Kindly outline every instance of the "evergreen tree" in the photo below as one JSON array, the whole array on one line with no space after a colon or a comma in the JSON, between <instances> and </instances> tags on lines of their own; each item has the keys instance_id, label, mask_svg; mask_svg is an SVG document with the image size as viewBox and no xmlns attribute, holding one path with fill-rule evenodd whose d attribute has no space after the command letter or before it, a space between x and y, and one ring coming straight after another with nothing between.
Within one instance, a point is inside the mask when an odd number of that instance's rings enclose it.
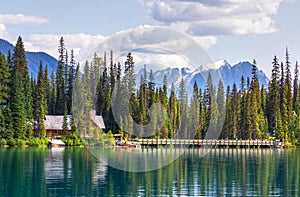
<instances>
[{"instance_id":1,"label":"evergreen tree","mask_svg":"<svg viewBox=\"0 0 300 197\"><path fill-rule=\"evenodd\" d=\"M24 83L26 75L28 75L28 68L25 53L24 45L21 37L19 36L16 44L12 58L13 75L20 74L22 77Z\"/></svg>"},{"instance_id":2,"label":"evergreen tree","mask_svg":"<svg viewBox=\"0 0 300 197\"><path fill-rule=\"evenodd\" d=\"M200 118L199 103L198 86L196 82L195 80L193 87L193 93L190 104L190 118L188 126L189 133L190 132L195 136L191 136L192 138L194 137L199 137L199 124ZM198 136L197 135L198 133Z\"/></svg>"},{"instance_id":3,"label":"evergreen tree","mask_svg":"<svg viewBox=\"0 0 300 197\"><path fill-rule=\"evenodd\" d=\"M286 48L286 61L285 68L286 74L284 88L284 92L286 100L286 117L283 117L287 119L285 120L284 120L286 125L288 125L285 127L286 135L291 135L291 133L289 133L289 129L292 114L293 106L293 96L291 83L292 83L290 67L290 62L289 57L288 48ZM287 138L287 136L285 137ZM287 140L289 139L285 139ZM287 127L287 130L286 128Z\"/></svg>"},{"instance_id":4,"label":"evergreen tree","mask_svg":"<svg viewBox=\"0 0 300 197\"><path fill-rule=\"evenodd\" d=\"M44 73L44 77L43 75L44 79L45 89L46 99L45 97L46 101L46 114L50 113L49 112L49 108L50 108L49 106L51 102L51 83L48 77L48 66L46 65ZM34 96L33 99L35 98ZM34 90L33 92L35 92Z\"/></svg>"},{"instance_id":5,"label":"evergreen tree","mask_svg":"<svg viewBox=\"0 0 300 197\"><path fill-rule=\"evenodd\" d=\"M27 122L26 121L25 100L24 90L23 77L19 74L17 73L13 75L12 83L11 104L10 104L12 116L12 124L14 132L13 132L11 136L15 138L25 139L26 137L26 126Z\"/></svg>"},{"instance_id":6,"label":"evergreen tree","mask_svg":"<svg viewBox=\"0 0 300 197\"><path fill-rule=\"evenodd\" d=\"M54 71L52 71L51 75L50 88L51 92L49 100L50 100L48 107L48 114L53 115L55 115L56 109L56 99L57 95L56 90L56 86L54 74Z\"/></svg>"},{"instance_id":7,"label":"evergreen tree","mask_svg":"<svg viewBox=\"0 0 300 197\"><path fill-rule=\"evenodd\" d=\"M116 84L115 74L116 72L116 66L113 61L113 52L111 49L110 56L110 79L111 91L112 93L114 89Z\"/></svg>"},{"instance_id":8,"label":"evergreen tree","mask_svg":"<svg viewBox=\"0 0 300 197\"><path fill-rule=\"evenodd\" d=\"M270 81L268 97L267 104L268 119L269 131L272 134L276 134L274 135L279 136L281 131L281 121L280 108L279 106L280 102L279 97L280 85L278 79L279 81L279 65L278 60L276 56L275 55L272 63L273 65L271 80Z\"/></svg>"},{"instance_id":9,"label":"evergreen tree","mask_svg":"<svg viewBox=\"0 0 300 197\"><path fill-rule=\"evenodd\" d=\"M128 92L131 94L134 94L135 90L135 86L136 86L135 82L134 65L133 57L132 57L131 53L128 53L127 58L125 62L125 68L124 72L125 74L124 78L127 85Z\"/></svg>"},{"instance_id":10,"label":"evergreen tree","mask_svg":"<svg viewBox=\"0 0 300 197\"><path fill-rule=\"evenodd\" d=\"M72 49L71 51L71 56L69 68L67 80L67 84L66 99L67 113L71 115L72 103L73 98L72 98L74 86L75 74L75 70L76 64L74 55L74 51ZM67 73L66 71L65 76ZM67 65L66 68L68 68Z\"/></svg>"},{"instance_id":11,"label":"evergreen tree","mask_svg":"<svg viewBox=\"0 0 300 197\"><path fill-rule=\"evenodd\" d=\"M68 114L67 110L68 112L67 106L65 103L64 110L63 120L62 129L62 134L63 136L67 136L68 134L68 119L67 112Z\"/></svg>"},{"instance_id":12,"label":"evergreen tree","mask_svg":"<svg viewBox=\"0 0 300 197\"><path fill-rule=\"evenodd\" d=\"M36 130L39 137L42 138L46 136L46 129L44 120L45 120L46 111L47 107L46 98L46 87L42 62L40 62L40 65L38 73L38 78L36 90L37 94L36 92L35 108L36 110L35 117L36 123L37 125Z\"/></svg>"},{"instance_id":13,"label":"evergreen tree","mask_svg":"<svg viewBox=\"0 0 300 197\"><path fill-rule=\"evenodd\" d=\"M63 115L64 111L65 97L65 73L64 75L65 69L64 70L65 64L65 57L66 51L63 37L61 37L59 43L58 51L59 53L58 64L56 74L56 95L55 110L55 114L58 115Z\"/></svg>"},{"instance_id":14,"label":"evergreen tree","mask_svg":"<svg viewBox=\"0 0 300 197\"><path fill-rule=\"evenodd\" d=\"M102 115L104 110L104 104L105 96L102 85L102 82L101 77L98 81L97 90L97 96L96 111L97 115Z\"/></svg>"},{"instance_id":15,"label":"evergreen tree","mask_svg":"<svg viewBox=\"0 0 300 197\"><path fill-rule=\"evenodd\" d=\"M0 106L8 104L10 87L10 72L8 63L7 63L5 55L0 52Z\"/></svg>"},{"instance_id":16,"label":"evergreen tree","mask_svg":"<svg viewBox=\"0 0 300 197\"><path fill-rule=\"evenodd\" d=\"M238 125L238 104L239 106L238 101L238 93L237 88L235 83L233 84L232 95L232 101L233 117L233 128L231 137L232 139L236 139L237 138L238 130L239 130Z\"/></svg>"},{"instance_id":17,"label":"evergreen tree","mask_svg":"<svg viewBox=\"0 0 300 197\"><path fill-rule=\"evenodd\" d=\"M226 112L224 124L222 132L220 135L220 138L227 139L231 138L230 137L230 132L233 130L232 125L233 119L232 121L233 115L233 113L231 101L231 94L230 87L228 84L226 92Z\"/></svg>"},{"instance_id":18,"label":"evergreen tree","mask_svg":"<svg viewBox=\"0 0 300 197\"><path fill-rule=\"evenodd\" d=\"M16 131L14 136L20 138L24 138L31 135L32 130L33 108L33 102L31 85L25 53L24 45L21 37L19 37L16 44L12 58L12 80L11 103L11 108L12 114L15 119L13 122L14 123L13 127ZM16 87L20 85L23 87ZM20 104L20 106L16 105ZM19 115L16 114L19 113Z\"/></svg>"},{"instance_id":19,"label":"evergreen tree","mask_svg":"<svg viewBox=\"0 0 300 197\"><path fill-rule=\"evenodd\" d=\"M175 87L173 83L172 82L170 95L169 98L169 103L168 101L169 106L169 114L168 114L172 124L173 128L170 128L171 132L172 135L169 137L174 136L172 137L176 136L178 129L179 126L177 120L178 120L177 115L178 117L178 111L179 109L177 107L177 100L175 94ZM150 74L150 76L152 72L151 70ZM151 102L151 99L148 101ZM153 94L154 96L154 91Z\"/></svg>"},{"instance_id":20,"label":"evergreen tree","mask_svg":"<svg viewBox=\"0 0 300 197\"><path fill-rule=\"evenodd\" d=\"M218 114L217 131L220 132L222 131L222 128L224 123L226 110L225 108L225 104L224 99L225 99L224 92L225 94L223 82L222 80L219 80L218 86L217 99L217 105L219 114Z\"/></svg>"},{"instance_id":21,"label":"evergreen tree","mask_svg":"<svg viewBox=\"0 0 300 197\"><path fill-rule=\"evenodd\" d=\"M294 71L294 75L293 90L293 109L298 115L299 107L299 81L298 77L299 73L299 67L298 62L296 62Z\"/></svg>"}]
</instances>

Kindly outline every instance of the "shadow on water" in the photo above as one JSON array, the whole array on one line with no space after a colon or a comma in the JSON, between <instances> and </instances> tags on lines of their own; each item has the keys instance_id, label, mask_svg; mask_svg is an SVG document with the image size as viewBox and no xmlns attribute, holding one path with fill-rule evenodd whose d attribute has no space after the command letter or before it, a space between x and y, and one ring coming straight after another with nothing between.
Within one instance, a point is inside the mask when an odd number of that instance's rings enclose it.
<instances>
[{"instance_id":1,"label":"shadow on water","mask_svg":"<svg viewBox=\"0 0 300 197\"><path fill-rule=\"evenodd\" d=\"M214 149L202 158L202 149L188 149L175 160L163 167L145 172L131 172L119 170L96 158L86 148L71 148L59 149L37 148L0 148L0 196L181 196L287 196L300 196L300 149L294 149L280 150L274 149ZM170 153L169 149L159 149L161 155L165 158ZM134 159L127 157L126 165L135 165ZM154 154L151 150L144 149L144 154ZM115 152L121 157L127 153ZM156 161L157 156L153 161L145 159L145 163Z\"/></svg>"}]
</instances>

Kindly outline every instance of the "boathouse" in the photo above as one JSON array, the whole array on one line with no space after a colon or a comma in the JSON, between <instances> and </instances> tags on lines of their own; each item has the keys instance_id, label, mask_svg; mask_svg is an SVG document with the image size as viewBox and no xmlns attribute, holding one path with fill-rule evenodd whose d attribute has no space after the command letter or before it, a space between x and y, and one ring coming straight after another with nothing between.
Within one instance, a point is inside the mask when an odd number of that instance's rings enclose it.
<instances>
[{"instance_id":1,"label":"boathouse","mask_svg":"<svg viewBox=\"0 0 300 197\"><path fill-rule=\"evenodd\" d=\"M63 121L64 117L65 116L55 115L46 115L45 118L46 136L49 137L58 137L62 136ZM105 125L102 116L93 116L92 120L93 124L101 129L105 129ZM71 116L68 115L67 118L68 133L71 133L71 125L70 127L71 121Z\"/></svg>"}]
</instances>

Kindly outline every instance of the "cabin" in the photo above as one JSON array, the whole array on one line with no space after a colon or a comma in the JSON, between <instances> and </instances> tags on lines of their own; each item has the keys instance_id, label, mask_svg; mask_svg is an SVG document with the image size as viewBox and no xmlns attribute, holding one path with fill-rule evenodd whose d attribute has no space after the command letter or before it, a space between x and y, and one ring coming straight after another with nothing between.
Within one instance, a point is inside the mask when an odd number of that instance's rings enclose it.
<instances>
[{"instance_id":1,"label":"cabin","mask_svg":"<svg viewBox=\"0 0 300 197\"><path fill-rule=\"evenodd\" d=\"M62 132L63 122L64 116L58 115L46 115L45 118L46 136L49 137L60 137L62 136ZM92 120L93 124L101 129L105 129L105 125L102 116L92 116ZM71 133L71 125L70 127L71 121L71 116L68 115L67 118L68 133Z\"/></svg>"}]
</instances>

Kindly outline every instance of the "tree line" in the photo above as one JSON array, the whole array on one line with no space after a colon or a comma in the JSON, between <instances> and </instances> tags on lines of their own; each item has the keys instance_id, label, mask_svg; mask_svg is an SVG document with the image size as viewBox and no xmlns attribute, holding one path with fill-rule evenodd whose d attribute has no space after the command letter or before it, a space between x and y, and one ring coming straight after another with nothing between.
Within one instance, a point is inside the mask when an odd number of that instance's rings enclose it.
<instances>
[{"instance_id":1,"label":"tree line","mask_svg":"<svg viewBox=\"0 0 300 197\"><path fill-rule=\"evenodd\" d=\"M64 115L63 136L71 135L67 131L66 116L71 115L72 136L82 136L89 132L89 125L82 115L95 111L96 115L102 115L106 126L105 132L120 133L130 136L134 136L134 124L145 125L151 124L151 132L142 136L150 138L194 138L201 139L205 137L229 139L262 139L274 137L291 144L297 144L300 140L300 112L299 67L296 61L294 72L294 78L291 77L291 64L288 51L286 48L286 60L282 63L275 55L272 64L272 74L268 87L260 86L257 73L256 60L252 63L252 78L242 76L240 83L225 88L221 80L215 83L212 76L208 74L205 88L201 89L195 81L192 94L189 98L183 79L177 89L174 84L168 84L166 74L161 85L156 84L152 70L148 71L145 64L138 88L136 84L135 64L132 54L129 52L123 66L122 62L114 62L113 50L100 57L95 53L91 61L86 61L80 73L80 65L76 63L73 50L72 49L69 55L62 36L59 42L58 51L59 55L56 73L52 72L49 79L48 67L41 62L39 68L37 79L30 77L28 70L23 42L20 36L12 53L9 51L7 56L0 53L0 139L29 139L33 137L45 138L46 134L45 121L45 115ZM113 103L128 105L128 115L114 114ZM150 107L159 103L164 109ZM140 132L146 132L141 125Z\"/></svg>"}]
</instances>

